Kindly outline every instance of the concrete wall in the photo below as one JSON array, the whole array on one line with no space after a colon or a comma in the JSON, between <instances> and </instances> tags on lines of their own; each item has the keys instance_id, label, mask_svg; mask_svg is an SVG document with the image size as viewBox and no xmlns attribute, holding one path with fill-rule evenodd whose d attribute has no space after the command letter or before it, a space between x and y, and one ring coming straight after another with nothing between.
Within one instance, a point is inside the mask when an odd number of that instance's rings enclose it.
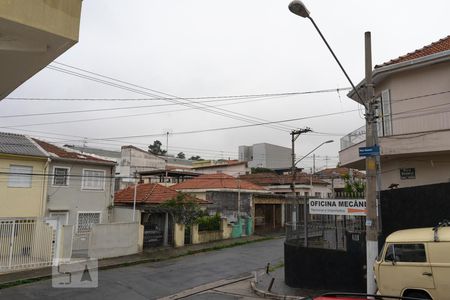
<instances>
[{"instance_id":1,"label":"concrete wall","mask_svg":"<svg viewBox=\"0 0 450 300\"><path fill-rule=\"evenodd\" d=\"M47 215L52 211L57 211L68 212L68 224L77 225L77 220L78 212L101 212L101 223L106 223L110 222L109 209L113 202L114 184L114 178L110 178L114 175L112 166L85 164L77 164L66 162L51 161L49 172L53 173L54 167L65 167L70 168L68 182L68 186L54 186L52 177L49 178L48 186L47 209ZM90 190L82 189L82 179L83 169L90 169L101 170L105 172L104 187L102 190ZM75 231L78 229L75 226Z\"/></svg>"},{"instance_id":2,"label":"concrete wall","mask_svg":"<svg viewBox=\"0 0 450 300\"><path fill-rule=\"evenodd\" d=\"M81 8L81 0L56 0L52 1L44 0L35 0L31 1L25 0L16 0L12 1L4 0L0 0L0 17L8 20L16 22L61 36L74 40L78 40L78 35L80 22Z\"/></svg>"},{"instance_id":3,"label":"concrete wall","mask_svg":"<svg viewBox=\"0 0 450 300\"><path fill-rule=\"evenodd\" d=\"M46 176L32 176L32 183L31 187L8 187L9 178L9 174L0 174L0 217L37 217L43 215L43 206L45 205L44 201L47 189L47 183ZM32 171L35 174L47 174L45 167L47 159L39 159L13 156L1 155L0 160L0 170L6 172L10 171L10 165L28 166L33 168Z\"/></svg>"},{"instance_id":4,"label":"concrete wall","mask_svg":"<svg viewBox=\"0 0 450 300\"><path fill-rule=\"evenodd\" d=\"M249 173L250 172L250 168L245 164L239 164L237 165L218 165L205 168L194 168L194 171L198 173L205 174L212 174L223 173L232 176L236 177L240 175L244 175Z\"/></svg>"},{"instance_id":5,"label":"concrete wall","mask_svg":"<svg viewBox=\"0 0 450 300\"><path fill-rule=\"evenodd\" d=\"M89 249L88 253L89 257L98 259L102 258L122 256L127 255L134 254L139 252L139 245L142 245L143 236L138 235L144 231L139 228L143 226L136 223L113 223L111 224L98 224L93 227L89 239Z\"/></svg>"},{"instance_id":6,"label":"concrete wall","mask_svg":"<svg viewBox=\"0 0 450 300\"><path fill-rule=\"evenodd\" d=\"M130 177L134 176L135 172L144 171L158 170L165 169L166 164L165 160L161 158L143 150L134 147L124 146L121 150L121 158L119 163L121 172L120 176Z\"/></svg>"},{"instance_id":7,"label":"concrete wall","mask_svg":"<svg viewBox=\"0 0 450 300\"><path fill-rule=\"evenodd\" d=\"M198 224L196 224L192 225L191 231L192 237L192 244L196 244L209 242L218 240L222 240L231 238L232 226L228 224L228 222L226 218L222 218L221 221L220 226L220 230L214 231L199 231L198 228Z\"/></svg>"},{"instance_id":8,"label":"concrete wall","mask_svg":"<svg viewBox=\"0 0 450 300\"><path fill-rule=\"evenodd\" d=\"M124 207L116 206L113 208L112 215L112 222L119 223L133 222L133 209L129 207ZM141 222L141 211L136 209L135 214L135 222L136 222L140 224Z\"/></svg>"},{"instance_id":9,"label":"concrete wall","mask_svg":"<svg viewBox=\"0 0 450 300\"><path fill-rule=\"evenodd\" d=\"M290 168L291 166L291 150L292 149L276 145L265 143L258 144L253 144L253 159L249 163L249 167L252 168L260 167L273 169Z\"/></svg>"},{"instance_id":10,"label":"concrete wall","mask_svg":"<svg viewBox=\"0 0 450 300\"><path fill-rule=\"evenodd\" d=\"M399 157L392 159L382 161L382 176L381 180L382 190L386 190L392 184L398 184L398 188L412 187L440 183L446 183L450 181L450 162L448 154L442 154L440 155L419 155L412 157ZM401 168L415 168L415 179L401 179L400 172Z\"/></svg>"},{"instance_id":11,"label":"concrete wall","mask_svg":"<svg viewBox=\"0 0 450 300\"><path fill-rule=\"evenodd\" d=\"M222 217L227 218L229 222L233 222L237 221L238 203L238 192L206 192L206 200L207 200L213 203L207 205L207 209L210 214L220 213ZM240 206L241 216L253 216L252 211L252 194L246 193L240 193Z\"/></svg>"}]
</instances>

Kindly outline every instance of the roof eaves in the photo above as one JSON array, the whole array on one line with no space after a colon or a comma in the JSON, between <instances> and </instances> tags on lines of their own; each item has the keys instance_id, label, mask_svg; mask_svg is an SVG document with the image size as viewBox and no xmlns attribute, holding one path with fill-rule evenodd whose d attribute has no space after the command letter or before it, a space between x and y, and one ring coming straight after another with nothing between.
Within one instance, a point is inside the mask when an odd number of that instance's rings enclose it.
<instances>
[{"instance_id":1,"label":"roof eaves","mask_svg":"<svg viewBox=\"0 0 450 300\"><path fill-rule=\"evenodd\" d=\"M403 71L410 70L446 61L450 59L450 50L446 50L441 52L410 60L384 66L374 69L372 74L373 78L373 83L376 84L383 80L386 77L395 73ZM346 96L359 103L360 102L353 88ZM362 90L365 86L365 79L357 84L356 88L358 91Z\"/></svg>"}]
</instances>

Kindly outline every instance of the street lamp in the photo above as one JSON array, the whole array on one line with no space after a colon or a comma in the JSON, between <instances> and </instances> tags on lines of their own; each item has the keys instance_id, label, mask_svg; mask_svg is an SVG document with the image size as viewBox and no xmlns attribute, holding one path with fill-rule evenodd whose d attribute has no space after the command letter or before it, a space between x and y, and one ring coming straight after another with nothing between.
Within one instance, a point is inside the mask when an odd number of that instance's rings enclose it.
<instances>
[{"instance_id":1,"label":"street lamp","mask_svg":"<svg viewBox=\"0 0 450 300\"><path fill-rule=\"evenodd\" d=\"M312 153L319 148L325 144L334 142L334 140L328 140L324 142L323 142L312 150L305 155L301 158L295 162L294 166L295 166L302 160Z\"/></svg>"},{"instance_id":2,"label":"street lamp","mask_svg":"<svg viewBox=\"0 0 450 300\"><path fill-rule=\"evenodd\" d=\"M295 133L301 134L297 131L293 131L292 134L292 177L291 188L294 198L297 199L295 190L296 172L296 165L302 160L319 148L325 144L334 142L334 140L328 140L323 142L305 155L297 161L294 160L295 156L294 149ZM306 248L308 244L307 234L308 230L307 225L307 204L305 198L304 203L303 215L304 221L304 244ZM297 222L297 206L300 203L295 203L293 208L292 215L292 220L293 230L296 230ZM304 129L303 132L311 130L308 127L305 131Z\"/></svg>"},{"instance_id":3,"label":"street lamp","mask_svg":"<svg viewBox=\"0 0 450 300\"><path fill-rule=\"evenodd\" d=\"M365 32L365 79L366 97L365 102L340 62L311 16L305 5L300 0L293 0L289 5L289 10L293 13L304 18L308 18L311 22L319 34L336 61L355 92L361 104L365 106L366 112L365 116L366 122L366 147L372 147L378 144L377 120L375 111L376 109L376 100L373 96L374 90L372 79L371 32ZM379 153L375 156L366 156L366 205L367 209L366 224L366 246L367 294L373 294L377 291L372 266L376 258L378 251L378 235L377 190L376 186L379 181L379 166L380 162Z\"/></svg>"}]
</instances>

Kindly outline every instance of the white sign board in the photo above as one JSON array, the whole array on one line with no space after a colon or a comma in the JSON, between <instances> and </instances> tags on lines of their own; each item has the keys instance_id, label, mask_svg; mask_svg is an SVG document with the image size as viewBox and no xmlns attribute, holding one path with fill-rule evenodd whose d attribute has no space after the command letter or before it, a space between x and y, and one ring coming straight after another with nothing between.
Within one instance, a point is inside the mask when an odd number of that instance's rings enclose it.
<instances>
[{"instance_id":1,"label":"white sign board","mask_svg":"<svg viewBox=\"0 0 450 300\"><path fill-rule=\"evenodd\" d=\"M309 199L309 214L330 215L338 215L365 216L367 211L366 208L366 199Z\"/></svg>"}]
</instances>

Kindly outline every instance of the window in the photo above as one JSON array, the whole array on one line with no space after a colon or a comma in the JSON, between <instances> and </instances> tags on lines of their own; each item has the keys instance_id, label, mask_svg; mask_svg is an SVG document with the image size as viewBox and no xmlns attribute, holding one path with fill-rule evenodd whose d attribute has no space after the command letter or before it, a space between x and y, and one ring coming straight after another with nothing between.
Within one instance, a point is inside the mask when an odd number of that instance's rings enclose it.
<instances>
[{"instance_id":1,"label":"window","mask_svg":"<svg viewBox=\"0 0 450 300\"><path fill-rule=\"evenodd\" d=\"M32 186L32 178L33 168L34 167L30 166L10 165L10 171L9 178L8 187L21 187L28 188Z\"/></svg>"},{"instance_id":2,"label":"window","mask_svg":"<svg viewBox=\"0 0 450 300\"><path fill-rule=\"evenodd\" d=\"M392 124L391 103L390 94L390 90L384 90L381 92L381 96L376 99L379 104L376 110L376 116L378 116L377 123L378 136L389 136L393 134Z\"/></svg>"},{"instance_id":3,"label":"window","mask_svg":"<svg viewBox=\"0 0 450 300\"><path fill-rule=\"evenodd\" d=\"M82 189L87 190L102 190L104 189L105 177L105 171L101 170L83 169Z\"/></svg>"},{"instance_id":4,"label":"window","mask_svg":"<svg viewBox=\"0 0 450 300\"><path fill-rule=\"evenodd\" d=\"M426 262L426 256L425 249L423 244L392 244L388 246L385 257L385 261L406 262Z\"/></svg>"},{"instance_id":5,"label":"window","mask_svg":"<svg viewBox=\"0 0 450 300\"><path fill-rule=\"evenodd\" d=\"M321 192L315 192L315 197L320 198L321 198L322 194L321 196Z\"/></svg>"},{"instance_id":6,"label":"window","mask_svg":"<svg viewBox=\"0 0 450 300\"><path fill-rule=\"evenodd\" d=\"M69 172L69 168L65 167L54 167L53 172L54 176L53 177L53 185L56 186L68 186L68 180Z\"/></svg>"},{"instance_id":7,"label":"window","mask_svg":"<svg viewBox=\"0 0 450 300\"><path fill-rule=\"evenodd\" d=\"M98 224L100 223L101 213L99 212L80 212L78 213L77 224L77 232L80 233L85 233L90 232L90 231L94 224Z\"/></svg>"}]
</instances>

